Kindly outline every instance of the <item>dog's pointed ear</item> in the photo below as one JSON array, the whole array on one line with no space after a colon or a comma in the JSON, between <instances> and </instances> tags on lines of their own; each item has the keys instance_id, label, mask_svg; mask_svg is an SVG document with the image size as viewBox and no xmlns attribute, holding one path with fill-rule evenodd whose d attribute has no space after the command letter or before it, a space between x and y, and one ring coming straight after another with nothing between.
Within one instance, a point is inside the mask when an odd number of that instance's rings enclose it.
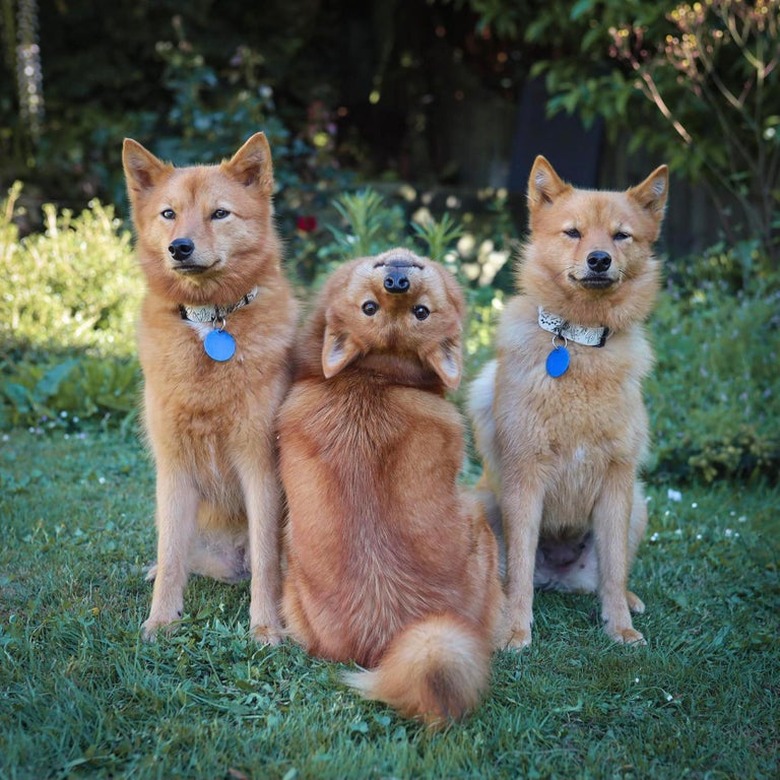
<instances>
[{"instance_id":1,"label":"dog's pointed ear","mask_svg":"<svg viewBox=\"0 0 780 780\"><path fill-rule=\"evenodd\" d=\"M326 324L322 353L322 368L325 378L329 379L340 372L361 354L361 348L348 333L334 328Z\"/></svg>"},{"instance_id":2,"label":"dog's pointed ear","mask_svg":"<svg viewBox=\"0 0 780 780\"><path fill-rule=\"evenodd\" d=\"M425 361L431 367L441 380L445 387L451 390L457 389L460 384L463 366L461 340L459 336L457 339L448 338L439 343L434 349L423 356Z\"/></svg>"},{"instance_id":3,"label":"dog's pointed ear","mask_svg":"<svg viewBox=\"0 0 780 780\"><path fill-rule=\"evenodd\" d=\"M136 141L130 138L125 138L123 144L122 158L128 191L131 201L156 185L163 177L168 175L173 170L173 166L163 162Z\"/></svg>"},{"instance_id":4,"label":"dog's pointed ear","mask_svg":"<svg viewBox=\"0 0 780 780\"><path fill-rule=\"evenodd\" d=\"M272 194L274 185L272 157L269 144L264 133L258 132L251 136L228 162L223 163L224 170L246 187L256 187L265 194Z\"/></svg>"},{"instance_id":5,"label":"dog's pointed ear","mask_svg":"<svg viewBox=\"0 0 780 780\"><path fill-rule=\"evenodd\" d=\"M563 193L573 188L561 179L547 159L543 155L538 155L533 164L528 184L528 201L529 209L533 211L546 204L550 204Z\"/></svg>"},{"instance_id":6,"label":"dog's pointed ear","mask_svg":"<svg viewBox=\"0 0 780 780\"><path fill-rule=\"evenodd\" d=\"M669 187L669 173L667 165L662 165L657 168L641 183L629 189L626 193L644 208L649 211L656 220L660 222L663 217L667 200Z\"/></svg>"}]
</instances>

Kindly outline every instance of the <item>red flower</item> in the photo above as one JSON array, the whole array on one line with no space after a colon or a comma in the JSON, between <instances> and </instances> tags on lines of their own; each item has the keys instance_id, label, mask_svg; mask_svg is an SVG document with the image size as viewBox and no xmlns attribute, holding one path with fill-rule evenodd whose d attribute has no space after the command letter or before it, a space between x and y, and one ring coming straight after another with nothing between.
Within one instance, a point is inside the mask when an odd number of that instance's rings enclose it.
<instances>
[{"instance_id":1,"label":"red flower","mask_svg":"<svg viewBox=\"0 0 780 780\"><path fill-rule=\"evenodd\" d=\"M303 215L296 218L296 229L302 232L307 233L314 232L317 228L317 221L315 216L308 215L304 216Z\"/></svg>"}]
</instances>

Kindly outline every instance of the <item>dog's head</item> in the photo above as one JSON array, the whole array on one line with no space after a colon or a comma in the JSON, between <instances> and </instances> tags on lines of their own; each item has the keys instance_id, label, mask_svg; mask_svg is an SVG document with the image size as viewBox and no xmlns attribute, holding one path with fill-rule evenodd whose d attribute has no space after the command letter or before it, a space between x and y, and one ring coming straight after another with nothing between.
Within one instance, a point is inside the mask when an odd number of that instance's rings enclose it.
<instances>
[{"instance_id":1,"label":"dog's head","mask_svg":"<svg viewBox=\"0 0 780 780\"><path fill-rule=\"evenodd\" d=\"M641 183L623 192L579 190L562 180L544 157L538 156L533 166L528 183L528 199L531 234L520 276L521 286L532 288L553 311L585 325L586 318L561 309L573 301L592 310L615 309L632 298L635 303L641 298L654 299L658 284L658 267L652 255L652 247L659 234L668 193L669 182L667 165L660 166Z\"/></svg>"},{"instance_id":2,"label":"dog's head","mask_svg":"<svg viewBox=\"0 0 780 780\"><path fill-rule=\"evenodd\" d=\"M408 384L440 384L452 390L459 385L462 371L462 332L465 304L460 287L450 272L437 263L417 256L405 249L395 249L378 256L351 261L332 275L321 295L321 315L324 325L321 356L322 371L326 378L331 378L349 366L373 370Z\"/></svg>"},{"instance_id":3,"label":"dog's head","mask_svg":"<svg viewBox=\"0 0 780 780\"><path fill-rule=\"evenodd\" d=\"M124 139L123 163L136 231L140 262L151 287L178 302L230 303L244 295L251 286L265 255L276 255L277 241L272 224L273 173L270 149L264 134L256 133L230 159L218 165L177 168L160 160L133 139Z\"/></svg>"}]
</instances>

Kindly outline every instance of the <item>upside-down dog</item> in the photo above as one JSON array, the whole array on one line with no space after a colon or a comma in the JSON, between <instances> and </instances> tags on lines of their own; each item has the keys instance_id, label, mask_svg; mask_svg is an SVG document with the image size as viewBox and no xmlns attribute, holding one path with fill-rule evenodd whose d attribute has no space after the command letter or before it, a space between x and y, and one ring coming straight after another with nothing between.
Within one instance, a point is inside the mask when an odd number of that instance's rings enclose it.
<instances>
[{"instance_id":1,"label":"upside-down dog","mask_svg":"<svg viewBox=\"0 0 780 780\"><path fill-rule=\"evenodd\" d=\"M528 186L530 233L518 271L519 295L508 302L497 335L497 360L488 363L471 388L469 405L477 444L483 458L490 515L500 509L506 553L507 624L506 643L515 649L531 643L533 586L599 592L606 633L617 642L643 643L642 634L633 628L630 612L643 612L644 604L626 588L629 571L647 522L646 502L637 473L648 446L648 420L642 397L641 381L651 367L652 355L643 327L659 290L660 268L651 248L659 235L668 191L668 170L662 165L637 186L622 192L580 190L562 181L548 161L540 155L532 168Z\"/></svg>"},{"instance_id":2,"label":"upside-down dog","mask_svg":"<svg viewBox=\"0 0 780 780\"><path fill-rule=\"evenodd\" d=\"M148 285L138 324L139 353L144 377L143 417L157 472L157 561L150 571L154 584L150 615L142 627L146 638L182 617L184 584L191 572L231 582L251 575L250 628L257 641L276 643L281 638L279 549L281 496L277 473L274 424L276 413L291 380L289 364L296 319L296 304L280 268L280 244L272 222L273 173L270 149L263 133L257 133L221 165L177 168L163 162L130 138L124 141L123 160L136 234L137 255Z\"/></svg>"},{"instance_id":3,"label":"upside-down dog","mask_svg":"<svg viewBox=\"0 0 780 780\"><path fill-rule=\"evenodd\" d=\"M290 632L310 653L337 661L355 661L369 670L347 674L347 681L369 698L380 699L407 715L437 725L473 709L488 684L491 653L503 597L497 572L497 544L478 507L456 484L463 455L463 425L459 414L443 393L459 384L462 369L461 334L465 309L462 294L452 274L440 265L398 248L378 256L355 260L339 268L327 282L298 343L296 381L280 412L280 468L290 512L285 543L288 567L284 586L283 611Z\"/></svg>"}]
</instances>

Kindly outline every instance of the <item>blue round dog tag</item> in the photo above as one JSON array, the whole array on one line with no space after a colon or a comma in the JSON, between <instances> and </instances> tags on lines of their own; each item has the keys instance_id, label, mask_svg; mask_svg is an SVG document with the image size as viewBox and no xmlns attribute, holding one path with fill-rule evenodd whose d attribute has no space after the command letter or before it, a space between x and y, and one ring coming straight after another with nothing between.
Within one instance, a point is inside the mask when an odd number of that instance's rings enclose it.
<instances>
[{"instance_id":1,"label":"blue round dog tag","mask_svg":"<svg viewBox=\"0 0 780 780\"><path fill-rule=\"evenodd\" d=\"M216 329L209 332L204 339L204 346L206 354L215 361L224 362L232 358L236 350L236 343L234 338L229 332L222 330Z\"/></svg>"},{"instance_id":2,"label":"blue round dog tag","mask_svg":"<svg viewBox=\"0 0 780 780\"><path fill-rule=\"evenodd\" d=\"M548 375L554 378L560 377L568 370L570 361L570 355L568 350L563 346L556 346L549 354L546 361L546 368Z\"/></svg>"}]
</instances>

